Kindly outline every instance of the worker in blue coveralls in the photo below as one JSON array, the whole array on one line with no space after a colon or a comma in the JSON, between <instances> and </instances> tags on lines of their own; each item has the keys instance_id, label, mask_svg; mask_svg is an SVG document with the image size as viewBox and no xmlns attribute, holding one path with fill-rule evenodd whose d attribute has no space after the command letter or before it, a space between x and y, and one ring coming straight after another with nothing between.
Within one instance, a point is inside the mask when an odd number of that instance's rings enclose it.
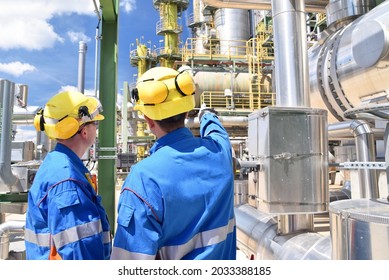
<instances>
[{"instance_id":1,"label":"worker in blue coveralls","mask_svg":"<svg viewBox=\"0 0 389 280\"><path fill-rule=\"evenodd\" d=\"M98 122L105 118L100 113L102 109L100 101L96 98L77 92L66 91L58 94L51 98L43 109L38 111L34 119L34 125L38 131L44 131L50 139L56 139L57 143L54 150L47 154L38 170L28 194L28 206L26 216L25 241L26 251L26 259L96 260L109 259L112 246L110 228L106 213L101 203L101 198L97 193L97 185L90 172L81 159L91 145L95 142Z\"/></svg>"},{"instance_id":2,"label":"worker in blue coveralls","mask_svg":"<svg viewBox=\"0 0 389 280\"><path fill-rule=\"evenodd\" d=\"M118 204L117 228L114 239L111 259L164 260L176 260L180 259L201 260L236 259L236 228L234 214L234 200L232 149L227 132L216 115L209 110L202 110L200 114L200 137L195 137L189 129L185 127L185 120L189 111L195 108L195 84L189 72L185 71L179 72L173 69L164 67L155 67L145 72L140 78L131 95L136 104L133 108L142 112L150 130L158 138L150 150L150 156L133 165L122 187Z\"/></svg>"}]
</instances>

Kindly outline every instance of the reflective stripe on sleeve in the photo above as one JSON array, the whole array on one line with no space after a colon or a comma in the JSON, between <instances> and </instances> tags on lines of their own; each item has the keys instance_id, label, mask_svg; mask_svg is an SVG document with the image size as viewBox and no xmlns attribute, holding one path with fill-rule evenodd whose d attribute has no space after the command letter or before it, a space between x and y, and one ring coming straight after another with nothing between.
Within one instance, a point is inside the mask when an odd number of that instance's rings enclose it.
<instances>
[{"instance_id":1,"label":"reflective stripe on sleeve","mask_svg":"<svg viewBox=\"0 0 389 280\"><path fill-rule=\"evenodd\" d=\"M25 240L31 243L33 243L41 247L50 247L50 233L35 233L31 230L29 229L25 229L25 234L24 236Z\"/></svg>"},{"instance_id":2,"label":"reflective stripe on sleeve","mask_svg":"<svg viewBox=\"0 0 389 280\"><path fill-rule=\"evenodd\" d=\"M111 260L153 260L155 259L155 255L151 255L139 253L131 252L126 250L122 248L117 247L113 247L111 255Z\"/></svg>"},{"instance_id":3,"label":"reflective stripe on sleeve","mask_svg":"<svg viewBox=\"0 0 389 280\"><path fill-rule=\"evenodd\" d=\"M102 232L102 227L100 219L99 220L93 221L85 224L81 224L81 225L69 228L54 235L53 236L54 243L56 247L58 249L68 244L79 241L83 238L98 234Z\"/></svg>"},{"instance_id":4,"label":"reflective stripe on sleeve","mask_svg":"<svg viewBox=\"0 0 389 280\"><path fill-rule=\"evenodd\" d=\"M222 227L198 233L194 237L184 244L180 245L162 247L159 251L162 260L171 259L169 260L176 259L174 260L180 259L192 251L196 249L217 244L226 240L228 234L232 233L234 231L235 223L235 219L231 219L227 225Z\"/></svg>"},{"instance_id":5,"label":"reflective stripe on sleeve","mask_svg":"<svg viewBox=\"0 0 389 280\"><path fill-rule=\"evenodd\" d=\"M91 222L67 229L53 236L54 243L57 248L60 248L68 244L79 241L83 238L95 235L96 234L103 233L103 243L110 243L111 241L110 232L108 231L102 233L102 228L100 220L96 220ZM50 247L50 233L35 233L29 229L25 229L25 240L31 243L33 243L41 247Z\"/></svg>"}]
</instances>

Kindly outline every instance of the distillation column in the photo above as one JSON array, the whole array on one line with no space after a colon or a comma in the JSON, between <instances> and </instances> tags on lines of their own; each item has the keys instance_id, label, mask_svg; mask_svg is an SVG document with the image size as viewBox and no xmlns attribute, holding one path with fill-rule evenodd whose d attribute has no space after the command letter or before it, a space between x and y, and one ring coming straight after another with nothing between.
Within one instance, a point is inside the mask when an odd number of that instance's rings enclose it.
<instances>
[{"instance_id":1,"label":"distillation column","mask_svg":"<svg viewBox=\"0 0 389 280\"><path fill-rule=\"evenodd\" d=\"M187 9L189 4L189 0L153 0L153 4L156 9L160 11L160 20L157 24L156 30L158 35L164 35L164 50L159 54L160 66L163 66L173 68L175 62L181 60L181 54L179 46L179 36L182 31L182 26L178 22L178 18L181 13Z\"/></svg>"}]
</instances>

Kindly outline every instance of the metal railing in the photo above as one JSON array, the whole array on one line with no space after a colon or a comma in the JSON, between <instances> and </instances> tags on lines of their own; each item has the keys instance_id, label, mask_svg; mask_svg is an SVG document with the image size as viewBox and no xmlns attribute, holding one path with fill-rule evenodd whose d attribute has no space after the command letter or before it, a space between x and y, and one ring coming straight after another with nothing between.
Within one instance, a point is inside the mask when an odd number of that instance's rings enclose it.
<instances>
[{"instance_id":1,"label":"metal railing","mask_svg":"<svg viewBox=\"0 0 389 280\"><path fill-rule=\"evenodd\" d=\"M213 108L218 109L224 108L230 110L236 110L249 111L249 112L269 106L275 104L275 93L271 92L262 93L254 92L253 93L247 92L235 92L231 94L227 94L223 91L204 91L200 98L201 104L205 104L209 107Z\"/></svg>"}]
</instances>

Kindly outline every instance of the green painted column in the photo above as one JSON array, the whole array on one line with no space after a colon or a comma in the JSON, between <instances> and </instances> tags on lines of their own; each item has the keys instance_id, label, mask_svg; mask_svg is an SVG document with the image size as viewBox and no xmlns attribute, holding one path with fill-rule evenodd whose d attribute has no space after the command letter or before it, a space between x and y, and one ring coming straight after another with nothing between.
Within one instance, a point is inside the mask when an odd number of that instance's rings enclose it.
<instances>
[{"instance_id":1,"label":"green painted column","mask_svg":"<svg viewBox=\"0 0 389 280\"><path fill-rule=\"evenodd\" d=\"M114 233L115 219L115 215L116 211L115 206L116 165L117 149L117 135L116 126L117 118L116 114L117 88L118 46L118 0L101 0L102 12L102 35L100 57L100 74L99 95L103 108L103 114L106 118L99 124L98 147L97 145L98 159L98 183L99 193L102 198L102 202L107 212L108 218L110 222L112 233Z\"/></svg>"}]
</instances>

